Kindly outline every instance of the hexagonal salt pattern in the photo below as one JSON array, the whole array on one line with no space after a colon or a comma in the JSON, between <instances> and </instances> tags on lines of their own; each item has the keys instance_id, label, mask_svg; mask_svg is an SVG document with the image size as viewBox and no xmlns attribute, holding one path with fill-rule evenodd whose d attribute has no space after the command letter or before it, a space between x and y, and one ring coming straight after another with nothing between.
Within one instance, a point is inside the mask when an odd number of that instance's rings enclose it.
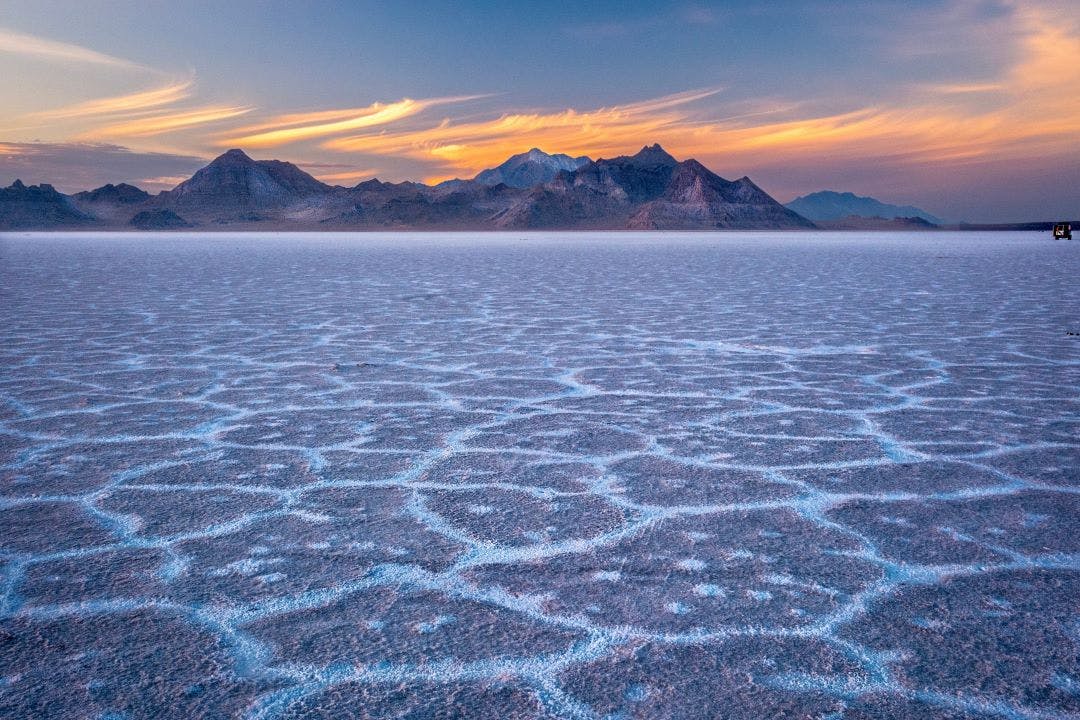
<instances>
[{"instance_id":1,"label":"hexagonal salt pattern","mask_svg":"<svg viewBox=\"0 0 1080 720\"><path fill-rule=\"evenodd\" d=\"M157 718L818 718L1080 718L1080 340L1079 246L1027 235L918 235L402 236L7 236L0 247L0 717Z\"/></svg>"}]
</instances>

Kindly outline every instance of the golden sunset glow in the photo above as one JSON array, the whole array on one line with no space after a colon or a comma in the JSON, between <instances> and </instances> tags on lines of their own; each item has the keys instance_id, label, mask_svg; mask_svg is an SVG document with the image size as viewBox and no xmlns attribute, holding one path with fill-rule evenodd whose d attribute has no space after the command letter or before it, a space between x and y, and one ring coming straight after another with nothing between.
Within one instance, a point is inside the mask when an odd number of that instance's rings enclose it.
<instances>
[{"instance_id":1,"label":"golden sunset glow","mask_svg":"<svg viewBox=\"0 0 1080 720\"><path fill-rule=\"evenodd\" d=\"M836 114L763 123L744 120L711 121L685 106L716 92L688 93L611 108L506 114L487 120L457 123L449 118L422 128L333 138L322 143L329 150L432 161L446 170L426 178L432 181L473 174L531 146L572 154L607 156L636 151L644 140L659 142L677 155L722 160L727 165L760 160L763 153L786 159L815 156L877 157L905 163L954 163L1000 154L1054 153L1075 145L1080 134L1080 67L1080 35L1062 19L1032 8L1021 14L1021 47L1016 65L997 82L922 87L922 97L901 107L867 107ZM989 96L991 109L964 105L967 95Z\"/></svg>"}]
</instances>

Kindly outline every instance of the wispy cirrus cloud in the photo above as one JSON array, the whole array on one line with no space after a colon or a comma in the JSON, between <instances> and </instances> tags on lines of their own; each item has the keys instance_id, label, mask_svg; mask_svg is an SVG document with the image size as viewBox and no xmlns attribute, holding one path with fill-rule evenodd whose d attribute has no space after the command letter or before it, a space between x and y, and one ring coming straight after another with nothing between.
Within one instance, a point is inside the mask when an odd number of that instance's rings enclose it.
<instances>
[{"instance_id":1,"label":"wispy cirrus cloud","mask_svg":"<svg viewBox=\"0 0 1080 720\"><path fill-rule=\"evenodd\" d=\"M232 119L250 113L252 108L248 106L233 106L213 105L186 110L176 110L104 125L79 134L76 139L82 141L97 142L110 139L118 140L150 137Z\"/></svg>"},{"instance_id":2,"label":"wispy cirrus cloud","mask_svg":"<svg viewBox=\"0 0 1080 720\"><path fill-rule=\"evenodd\" d=\"M130 113L177 103L189 98L192 94L195 81L191 79L172 81L163 86L152 89L86 101L54 109L31 113L30 118L43 121L64 120L78 118L90 118L121 113Z\"/></svg>"},{"instance_id":3,"label":"wispy cirrus cloud","mask_svg":"<svg viewBox=\"0 0 1080 720\"><path fill-rule=\"evenodd\" d=\"M221 147L243 146L249 148L266 148L388 124L416 115L435 106L478 99L484 95L475 95L415 100L408 98L389 103L376 102L366 107L280 115L259 124L233 130L227 137L218 140L215 144Z\"/></svg>"},{"instance_id":4,"label":"wispy cirrus cloud","mask_svg":"<svg viewBox=\"0 0 1080 720\"><path fill-rule=\"evenodd\" d=\"M969 83L944 83L928 84L920 86L920 89L930 93L946 95L959 95L983 93L992 93L1001 91L1006 89L1005 84L998 82L973 82Z\"/></svg>"},{"instance_id":5,"label":"wispy cirrus cloud","mask_svg":"<svg viewBox=\"0 0 1080 720\"><path fill-rule=\"evenodd\" d=\"M95 68L135 70L160 80L157 86L116 95L94 98L59 107L44 109L9 118L4 130L8 132L24 133L46 127L52 134L77 143L99 143L126 142L190 129L235 118L250 112L253 108L242 105L212 104L193 105L189 102L195 95L195 77L173 78L161 83L160 78L166 74L150 67L80 46L0 28L0 51L45 60Z\"/></svg>"},{"instance_id":6,"label":"wispy cirrus cloud","mask_svg":"<svg viewBox=\"0 0 1080 720\"><path fill-rule=\"evenodd\" d=\"M329 184L338 184L343 183L354 184L360 181L376 177L380 171L378 168L369 168L342 172L330 173L325 173L313 172L312 174L320 180Z\"/></svg>"},{"instance_id":7,"label":"wispy cirrus cloud","mask_svg":"<svg viewBox=\"0 0 1080 720\"><path fill-rule=\"evenodd\" d=\"M151 71L152 69L125 59L106 54L77 45L17 32L6 28L0 28L0 52L29 57L45 61L70 64L88 64L126 70Z\"/></svg>"}]
</instances>

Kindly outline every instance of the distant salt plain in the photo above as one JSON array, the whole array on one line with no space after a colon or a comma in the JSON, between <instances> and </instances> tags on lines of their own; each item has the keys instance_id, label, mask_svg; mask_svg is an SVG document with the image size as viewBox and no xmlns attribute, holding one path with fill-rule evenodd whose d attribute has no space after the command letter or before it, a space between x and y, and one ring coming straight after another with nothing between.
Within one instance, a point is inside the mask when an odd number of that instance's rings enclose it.
<instances>
[{"instance_id":1,"label":"distant salt plain","mask_svg":"<svg viewBox=\"0 0 1080 720\"><path fill-rule=\"evenodd\" d=\"M0 717L501 718L1080 718L1080 246L1038 234L430 234L220 235L2 235L0 256Z\"/></svg>"}]
</instances>

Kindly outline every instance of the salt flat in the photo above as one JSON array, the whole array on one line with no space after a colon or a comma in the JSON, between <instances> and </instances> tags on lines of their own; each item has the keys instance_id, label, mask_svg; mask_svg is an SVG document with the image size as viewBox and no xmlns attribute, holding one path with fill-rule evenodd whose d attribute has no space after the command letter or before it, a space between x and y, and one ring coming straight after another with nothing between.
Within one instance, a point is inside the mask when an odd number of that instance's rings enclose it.
<instances>
[{"instance_id":1,"label":"salt flat","mask_svg":"<svg viewBox=\"0 0 1080 720\"><path fill-rule=\"evenodd\" d=\"M1080 336L1080 246L1035 234L800 234L691 235L6 235L0 247L0 717L501 718L1080 718Z\"/></svg>"}]
</instances>

